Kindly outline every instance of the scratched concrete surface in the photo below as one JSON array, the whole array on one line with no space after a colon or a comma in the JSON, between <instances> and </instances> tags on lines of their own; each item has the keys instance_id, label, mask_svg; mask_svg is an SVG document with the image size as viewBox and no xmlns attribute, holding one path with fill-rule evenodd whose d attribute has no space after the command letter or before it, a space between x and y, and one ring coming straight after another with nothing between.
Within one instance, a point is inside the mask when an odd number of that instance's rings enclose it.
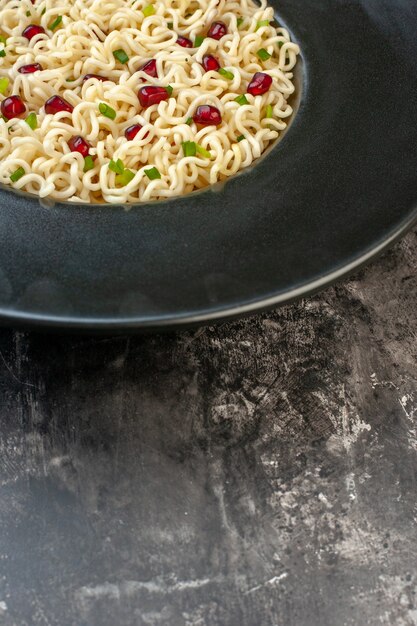
<instances>
[{"instance_id":1,"label":"scratched concrete surface","mask_svg":"<svg viewBox=\"0 0 417 626\"><path fill-rule=\"evenodd\" d=\"M411 626L417 624L416 586L417 576L416 490L417 460L416 293L417 235L412 233L391 251L350 280L302 302L243 321L177 335L105 338L51 336L0 330L0 625L5 626L324 626L367 625Z\"/></svg>"}]
</instances>

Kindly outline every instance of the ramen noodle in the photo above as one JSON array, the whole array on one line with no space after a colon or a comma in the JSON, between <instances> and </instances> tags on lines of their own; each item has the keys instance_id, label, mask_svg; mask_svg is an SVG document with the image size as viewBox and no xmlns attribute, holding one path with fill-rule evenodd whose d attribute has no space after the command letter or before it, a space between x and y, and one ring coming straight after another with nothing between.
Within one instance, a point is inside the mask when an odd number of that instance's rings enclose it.
<instances>
[{"instance_id":1,"label":"ramen noodle","mask_svg":"<svg viewBox=\"0 0 417 626\"><path fill-rule=\"evenodd\" d=\"M288 100L294 92L293 72L299 50L285 29L275 23L273 9L263 1L258 5L248 0L85 0L0 0L0 96L2 117L0 121L0 182L44 198L90 203L131 203L179 196L225 180L253 163L286 127L293 110Z\"/></svg>"}]
</instances>

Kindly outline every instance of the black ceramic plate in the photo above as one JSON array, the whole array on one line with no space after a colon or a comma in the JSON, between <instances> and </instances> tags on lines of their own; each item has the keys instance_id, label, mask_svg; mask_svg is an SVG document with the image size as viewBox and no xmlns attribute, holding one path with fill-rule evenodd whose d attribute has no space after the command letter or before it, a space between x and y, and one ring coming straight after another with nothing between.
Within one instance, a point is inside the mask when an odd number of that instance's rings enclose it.
<instances>
[{"instance_id":1,"label":"black ceramic plate","mask_svg":"<svg viewBox=\"0 0 417 626\"><path fill-rule=\"evenodd\" d=\"M6 323L112 329L172 326L229 317L283 303L325 285L371 258L406 230L417 218L417 0L276 0L277 18L287 26L303 52L301 107L285 137L255 167L229 181L222 189L211 190L170 201L136 206L127 211L120 207L88 207L60 204L46 209L37 200L0 190L0 318Z\"/></svg>"}]
</instances>

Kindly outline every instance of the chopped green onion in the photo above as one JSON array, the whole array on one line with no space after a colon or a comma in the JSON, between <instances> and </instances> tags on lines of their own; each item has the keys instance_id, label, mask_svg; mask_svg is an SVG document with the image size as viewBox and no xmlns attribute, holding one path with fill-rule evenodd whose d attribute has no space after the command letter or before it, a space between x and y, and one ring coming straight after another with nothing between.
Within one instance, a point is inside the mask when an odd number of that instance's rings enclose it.
<instances>
[{"instance_id":1,"label":"chopped green onion","mask_svg":"<svg viewBox=\"0 0 417 626\"><path fill-rule=\"evenodd\" d=\"M92 156L90 155L88 155L84 160L84 165L83 172L85 173L93 169L94 167L94 161Z\"/></svg>"},{"instance_id":2,"label":"chopped green onion","mask_svg":"<svg viewBox=\"0 0 417 626\"><path fill-rule=\"evenodd\" d=\"M109 169L117 174L123 174L124 170L125 170L123 162L119 159L116 161L111 160L109 164Z\"/></svg>"},{"instance_id":3,"label":"chopped green onion","mask_svg":"<svg viewBox=\"0 0 417 626\"><path fill-rule=\"evenodd\" d=\"M42 16L46 13L46 8L44 8L41 13L41 17Z\"/></svg>"},{"instance_id":4,"label":"chopped green onion","mask_svg":"<svg viewBox=\"0 0 417 626\"><path fill-rule=\"evenodd\" d=\"M271 104L268 104L266 108L266 112L265 117L268 118L272 118L273 116L273 108Z\"/></svg>"},{"instance_id":5,"label":"chopped green onion","mask_svg":"<svg viewBox=\"0 0 417 626\"><path fill-rule=\"evenodd\" d=\"M26 14L27 17L31 16L31 12L29 11L27 11Z\"/></svg>"},{"instance_id":6,"label":"chopped green onion","mask_svg":"<svg viewBox=\"0 0 417 626\"><path fill-rule=\"evenodd\" d=\"M223 68L219 68L218 73L230 80L233 80L234 78L234 74L231 72Z\"/></svg>"},{"instance_id":7,"label":"chopped green onion","mask_svg":"<svg viewBox=\"0 0 417 626\"><path fill-rule=\"evenodd\" d=\"M151 4L148 5L142 9L142 12L145 17L147 17L155 14L155 7Z\"/></svg>"},{"instance_id":8,"label":"chopped green onion","mask_svg":"<svg viewBox=\"0 0 417 626\"><path fill-rule=\"evenodd\" d=\"M10 175L10 179L13 183L16 182L25 175L25 171L23 167L19 167L17 170Z\"/></svg>"},{"instance_id":9,"label":"chopped green onion","mask_svg":"<svg viewBox=\"0 0 417 626\"><path fill-rule=\"evenodd\" d=\"M145 173L147 177L151 180L161 179L161 175L159 171L156 167L152 167L151 169L145 170Z\"/></svg>"},{"instance_id":10,"label":"chopped green onion","mask_svg":"<svg viewBox=\"0 0 417 626\"><path fill-rule=\"evenodd\" d=\"M167 85L165 88L169 95L171 96L173 92L173 87L171 85Z\"/></svg>"},{"instance_id":11,"label":"chopped green onion","mask_svg":"<svg viewBox=\"0 0 417 626\"><path fill-rule=\"evenodd\" d=\"M135 173L128 169L125 169L122 173L116 176L116 184L122 186L126 186L135 177Z\"/></svg>"},{"instance_id":12,"label":"chopped green onion","mask_svg":"<svg viewBox=\"0 0 417 626\"><path fill-rule=\"evenodd\" d=\"M238 28L243 24L244 20L244 18L243 17L239 17L237 20L237 26Z\"/></svg>"},{"instance_id":13,"label":"chopped green onion","mask_svg":"<svg viewBox=\"0 0 417 626\"><path fill-rule=\"evenodd\" d=\"M238 104L242 106L242 105L249 104L249 102L244 94L241 95L235 98L235 100Z\"/></svg>"},{"instance_id":14,"label":"chopped green onion","mask_svg":"<svg viewBox=\"0 0 417 626\"><path fill-rule=\"evenodd\" d=\"M254 30L257 30L262 27L269 26L270 22L267 20L260 20L262 21L258 21L256 25L256 29Z\"/></svg>"},{"instance_id":15,"label":"chopped green onion","mask_svg":"<svg viewBox=\"0 0 417 626\"><path fill-rule=\"evenodd\" d=\"M194 47L200 47L205 38L204 36L198 35L195 38L194 43Z\"/></svg>"},{"instance_id":16,"label":"chopped green onion","mask_svg":"<svg viewBox=\"0 0 417 626\"><path fill-rule=\"evenodd\" d=\"M279 47L282 47L284 45L285 41L279 41L277 42Z\"/></svg>"},{"instance_id":17,"label":"chopped green onion","mask_svg":"<svg viewBox=\"0 0 417 626\"><path fill-rule=\"evenodd\" d=\"M0 80L0 94L5 94L6 91L9 85L9 79L6 77L1 77Z\"/></svg>"},{"instance_id":18,"label":"chopped green onion","mask_svg":"<svg viewBox=\"0 0 417 626\"><path fill-rule=\"evenodd\" d=\"M59 16L49 25L49 29L52 30L53 30L58 27L61 23L63 18L61 17L63 16Z\"/></svg>"},{"instance_id":19,"label":"chopped green onion","mask_svg":"<svg viewBox=\"0 0 417 626\"><path fill-rule=\"evenodd\" d=\"M5 46L7 42L7 41L6 37L2 35L0 35L0 43L4 44Z\"/></svg>"},{"instance_id":20,"label":"chopped green onion","mask_svg":"<svg viewBox=\"0 0 417 626\"><path fill-rule=\"evenodd\" d=\"M258 50L256 54L262 61L265 61L271 58L271 54L270 54L263 48L262 48Z\"/></svg>"},{"instance_id":21,"label":"chopped green onion","mask_svg":"<svg viewBox=\"0 0 417 626\"><path fill-rule=\"evenodd\" d=\"M211 153L201 146L202 145L196 144L196 152L202 156L207 158L211 158Z\"/></svg>"},{"instance_id":22,"label":"chopped green onion","mask_svg":"<svg viewBox=\"0 0 417 626\"><path fill-rule=\"evenodd\" d=\"M173 22L168 22L167 24L167 28L171 30L173 29Z\"/></svg>"},{"instance_id":23,"label":"chopped green onion","mask_svg":"<svg viewBox=\"0 0 417 626\"><path fill-rule=\"evenodd\" d=\"M6 55L6 54L5 50L0 50L0 57L5 57Z\"/></svg>"},{"instance_id":24,"label":"chopped green onion","mask_svg":"<svg viewBox=\"0 0 417 626\"><path fill-rule=\"evenodd\" d=\"M36 114L33 112L29 114L25 121L32 130L34 130L38 127L38 123Z\"/></svg>"},{"instance_id":25,"label":"chopped green onion","mask_svg":"<svg viewBox=\"0 0 417 626\"><path fill-rule=\"evenodd\" d=\"M241 136L237 137L237 142L240 142L245 139L244 135L239 135Z\"/></svg>"},{"instance_id":26,"label":"chopped green onion","mask_svg":"<svg viewBox=\"0 0 417 626\"><path fill-rule=\"evenodd\" d=\"M120 63L125 64L128 62L129 58L125 51L123 49L119 49L115 51L114 50L113 55Z\"/></svg>"},{"instance_id":27,"label":"chopped green onion","mask_svg":"<svg viewBox=\"0 0 417 626\"><path fill-rule=\"evenodd\" d=\"M184 155L185 157L194 156L196 155L196 142L186 141L181 144L183 149Z\"/></svg>"},{"instance_id":28,"label":"chopped green onion","mask_svg":"<svg viewBox=\"0 0 417 626\"><path fill-rule=\"evenodd\" d=\"M185 123L188 125L191 125L193 122L193 118L191 117L189 117L186 121Z\"/></svg>"},{"instance_id":29,"label":"chopped green onion","mask_svg":"<svg viewBox=\"0 0 417 626\"><path fill-rule=\"evenodd\" d=\"M108 105L104 103L100 103L99 106L99 111L106 117L112 120L116 119L116 112L113 108Z\"/></svg>"}]
</instances>

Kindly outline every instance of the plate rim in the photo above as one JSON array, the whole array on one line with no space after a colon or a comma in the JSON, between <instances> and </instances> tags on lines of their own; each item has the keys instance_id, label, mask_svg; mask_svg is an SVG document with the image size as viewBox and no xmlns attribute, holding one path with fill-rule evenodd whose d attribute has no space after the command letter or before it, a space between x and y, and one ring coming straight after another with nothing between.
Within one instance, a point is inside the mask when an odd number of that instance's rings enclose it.
<instances>
[{"instance_id":1,"label":"plate rim","mask_svg":"<svg viewBox=\"0 0 417 626\"><path fill-rule=\"evenodd\" d=\"M0 308L0 323L9 326L17 325L22 328L61 330L81 330L101 332L109 331L113 332L165 330L180 330L199 325L207 325L224 322L262 312L299 300L331 286L342 278L346 277L376 258L402 238L406 234L417 224L417 203L409 215L381 241L348 263L342 265L338 268L312 281L307 282L291 290L283 292L268 298L262 298L249 303L195 313L161 316L149 320L141 319L137 316L122 318L92 318L72 316L70 317L18 312Z\"/></svg>"}]
</instances>

